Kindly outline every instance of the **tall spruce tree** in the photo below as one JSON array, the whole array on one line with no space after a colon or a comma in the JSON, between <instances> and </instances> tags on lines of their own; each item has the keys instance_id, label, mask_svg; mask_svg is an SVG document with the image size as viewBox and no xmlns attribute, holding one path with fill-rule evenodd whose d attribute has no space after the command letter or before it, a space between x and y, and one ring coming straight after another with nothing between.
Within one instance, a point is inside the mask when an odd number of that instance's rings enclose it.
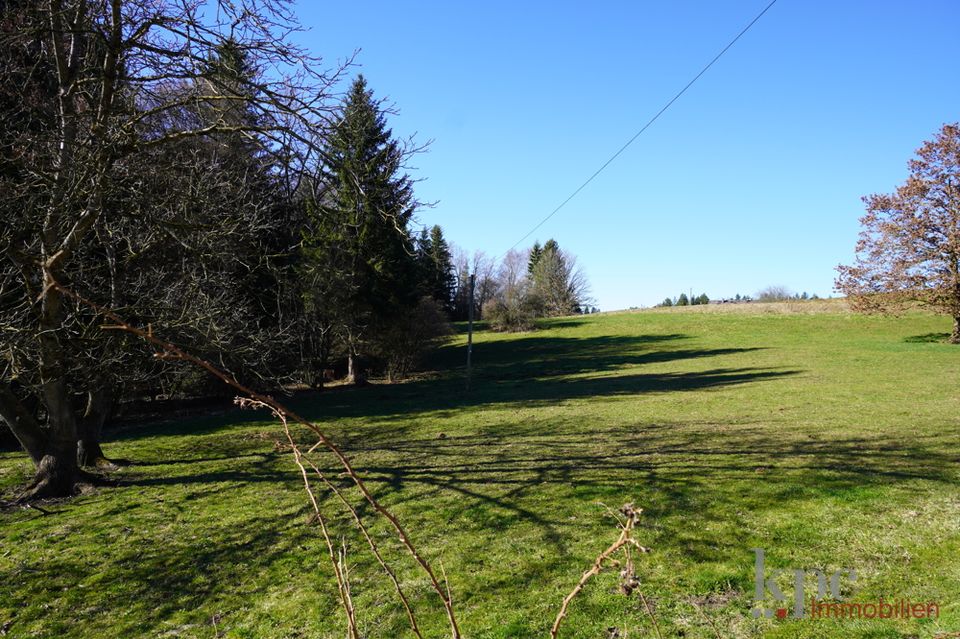
<instances>
[{"instance_id":1,"label":"tall spruce tree","mask_svg":"<svg viewBox=\"0 0 960 639\"><path fill-rule=\"evenodd\" d=\"M440 304L446 311L451 312L455 290L455 278L453 270L451 251L439 225L435 225L430 229L429 246L429 263L431 271L430 296Z\"/></svg>"},{"instance_id":2,"label":"tall spruce tree","mask_svg":"<svg viewBox=\"0 0 960 639\"><path fill-rule=\"evenodd\" d=\"M403 170L405 151L387 127L384 111L362 76L358 76L338 112L338 121L330 133L326 151L325 181L329 184L326 193L316 204L316 213L303 241L305 268L313 272L312 285L317 287L316 297L325 301L327 317L346 352L348 363L348 382L361 383L366 379L362 360L367 345L392 321L415 305L417 297L417 260L408 225L418 205L414 196L412 181Z\"/></svg>"},{"instance_id":3,"label":"tall spruce tree","mask_svg":"<svg viewBox=\"0 0 960 639\"><path fill-rule=\"evenodd\" d=\"M532 275L536 266L543 254L543 249L539 243L540 242L535 242L530 252L527 269L528 273Z\"/></svg>"},{"instance_id":4,"label":"tall spruce tree","mask_svg":"<svg viewBox=\"0 0 960 639\"><path fill-rule=\"evenodd\" d=\"M432 282L433 270L432 247L429 228L423 226L415 240L415 259L417 267L418 293L421 297L432 297Z\"/></svg>"}]
</instances>

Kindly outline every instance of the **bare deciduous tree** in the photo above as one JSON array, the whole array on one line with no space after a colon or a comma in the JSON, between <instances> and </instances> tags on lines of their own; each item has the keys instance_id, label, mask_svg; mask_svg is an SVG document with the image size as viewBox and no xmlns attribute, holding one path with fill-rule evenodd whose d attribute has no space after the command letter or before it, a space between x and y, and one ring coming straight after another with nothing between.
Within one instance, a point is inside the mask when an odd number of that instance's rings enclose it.
<instances>
[{"instance_id":1,"label":"bare deciduous tree","mask_svg":"<svg viewBox=\"0 0 960 639\"><path fill-rule=\"evenodd\" d=\"M511 250L504 257L497 271L498 294L484 304L483 315L495 330L514 331L524 331L532 329L539 305L532 292L531 282L527 271L528 253Z\"/></svg>"},{"instance_id":2,"label":"bare deciduous tree","mask_svg":"<svg viewBox=\"0 0 960 639\"><path fill-rule=\"evenodd\" d=\"M55 283L83 286L87 275L77 257L91 246L102 220L130 167L156 150L187 141L232 134L263 139L262 151L281 154L289 167L311 160L313 132L326 126L329 93L340 72L318 72L318 61L288 42L297 25L285 0L250 0L240 3L197 0L50 0L45 3L4 3L3 62L0 79L3 95L3 185L4 263L0 279L0 297L3 307L3 379L0 385L0 414L36 464L37 474L27 497L68 494L83 477L76 458L83 408L76 405L75 396L92 388L75 388L77 344L101 341L100 320L63 297ZM221 84L209 72L209 57L227 40L235 43L258 73L243 78L243 90ZM198 105L242 105L252 118L236 118L234 108L207 109L192 123L182 115ZM124 251L135 256L144 246L126 245ZM173 238L185 229L167 228ZM28 94L31 99L18 101L17 92Z\"/></svg>"},{"instance_id":3,"label":"bare deciduous tree","mask_svg":"<svg viewBox=\"0 0 960 639\"><path fill-rule=\"evenodd\" d=\"M766 287L755 294L755 298L761 302L777 302L791 299L794 296L788 287L780 285L772 285Z\"/></svg>"},{"instance_id":4,"label":"bare deciduous tree","mask_svg":"<svg viewBox=\"0 0 960 639\"><path fill-rule=\"evenodd\" d=\"M499 285L496 276L496 265L493 259L489 258L484 252L479 250L474 252L472 263L472 268L475 275L475 305L478 312L477 318L482 320L482 309L485 304L496 296L499 289Z\"/></svg>"},{"instance_id":5,"label":"bare deciduous tree","mask_svg":"<svg viewBox=\"0 0 960 639\"><path fill-rule=\"evenodd\" d=\"M471 274L475 275L474 296L474 319L483 319L483 307L496 296L499 290L499 281L497 275L497 266L494 260L488 257L483 251L477 250L471 255L461 247L454 245L452 252L452 270L454 277L454 300L453 317L458 320L465 320L468 316L469 304L469 279Z\"/></svg>"}]
</instances>

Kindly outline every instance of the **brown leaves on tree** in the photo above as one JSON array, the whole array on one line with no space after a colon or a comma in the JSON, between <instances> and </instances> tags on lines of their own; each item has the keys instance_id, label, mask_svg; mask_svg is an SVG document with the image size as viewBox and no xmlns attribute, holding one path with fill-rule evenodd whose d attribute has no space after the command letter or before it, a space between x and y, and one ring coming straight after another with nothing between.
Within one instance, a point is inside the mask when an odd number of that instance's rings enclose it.
<instances>
[{"instance_id":1,"label":"brown leaves on tree","mask_svg":"<svg viewBox=\"0 0 960 639\"><path fill-rule=\"evenodd\" d=\"M933 139L924 143L908 166L910 173L906 181L891 194L874 194L865 197L866 213L861 219L862 228L856 248L856 259L853 265L838 267L837 290L847 295L854 309L866 312L897 311L918 303L955 319L951 342L960 344L960 124L945 124Z\"/></svg>"}]
</instances>

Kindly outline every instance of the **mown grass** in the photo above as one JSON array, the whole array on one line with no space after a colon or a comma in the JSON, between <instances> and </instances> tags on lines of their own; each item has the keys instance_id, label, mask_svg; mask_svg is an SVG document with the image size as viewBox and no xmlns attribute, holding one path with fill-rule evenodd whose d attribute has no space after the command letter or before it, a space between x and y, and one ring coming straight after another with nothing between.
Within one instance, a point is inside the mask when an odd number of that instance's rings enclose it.
<instances>
[{"instance_id":1,"label":"mown grass","mask_svg":"<svg viewBox=\"0 0 960 639\"><path fill-rule=\"evenodd\" d=\"M437 355L438 376L398 385L334 391L294 402L339 440L379 497L400 516L425 555L447 572L465 635L472 638L545 637L562 598L617 532L607 509L632 500L646 509L637 537L654 550L637 565L663 637L901 637L960 630L960 348L936 341L949 321L919 313L901 318L862 318L827 303L820 308L741 307L736 311L651 311L555 320L529 335L477 334L473 390L462 388L463 335ZM0 512L0 628L15 637L339 637L345 635L321 536L308 522L309 509L293 461L273 444L281 431L261 414L231 414L156 424L114 433L108 453L137 463L115 475L122 485L49 506L50 516L31 510ZM856 569L858 580L844 585L844 595L856 601L902 598L940 603L940 619L921 621L797 621L753 619L754 547L766 549L768 568ZM632 637L656 635L638 600L615 594L616 575L607 572L575 601L561 637L606 637L613 626ZM351 543L352 581L367 636L405 637L403 615L345 520L333 524ZM400 575L430 636L445 636L442 613L425 580L400 558ZM8 492L28 478L31 469L20 453L0 454L0 490ZM395 539L380 525L373 530L387 551L396 551Z\"/></svg>"}]
</instances>

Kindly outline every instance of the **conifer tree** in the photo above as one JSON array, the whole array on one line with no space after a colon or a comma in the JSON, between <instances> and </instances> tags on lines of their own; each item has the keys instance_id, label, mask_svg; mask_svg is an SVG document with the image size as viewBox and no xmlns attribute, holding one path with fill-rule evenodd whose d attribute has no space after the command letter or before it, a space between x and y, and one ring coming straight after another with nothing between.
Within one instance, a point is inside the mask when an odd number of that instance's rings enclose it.
<instances>
[{"instance_id":1,"label":"conifer tree","mask_svg":"<svg viewBox=\"0 0 960 639\"><path fill-rule=\"evenodd\" d=\"M433 272L432 245L430 237L430 232L424 225L421 229L414 242L415 260L417 271L417 292L420 297L432 297L432 276Z\"/></svg>"},{"instance_id":2,"label":"conifer tree","mask_svg":"<svg viewBox=\"0 0 960 639\"><path fill-rule=\"evenodd\" d=\"M247 175L232 171L213 150L225 139L270 139L269 148L295 175L317 149L309 135L330 121L329 88L334 77L315 69L316 60L285 37L299 25L280 2L217 3L216 11L204 11L170 0L143 2L0 2L0 124L3 162L0 207L5 247L0 272L5 299L30 299L29 304L8 304L0 315L3 378L0 382L0 415L28 453L37 470L28 497L63 496L79 488L88 478L78 466L100 464L97 441L84 442L89 415L105 415L98 396L122 389L126 383L143 395L143 379L155 366L131 365L138 352L112 331L101 331L102 317L72 300L56 283L64 284L141 323L162 322L171 341L207 345L230 360L224 367L243 377L235 364L248 354L255 362L270 340L257 335L261 325L234 277L252 272L246 238L260 239L267 218L262 203L274 201ZM206 61L223 62L221 33L232 33L254 72L245 96L205 85L220 72L208 70ZM216 102L256 116L255 123L212 108ZM261 173L267 180L282 177L276 170Z\"/></svg>"},{"instance_id":3,"label":"conifer tree","mask_svg":"<svg viewBox=\"0 0 960 639\"><path fill-rule=\"evenodd\" d=\"M527 269L529 274L533 274L535 268L543 253L543 250L539 242L535 242L530 252Z\"/></svg>"},{"instance_id":4,"label":"conifer tree","mask_svg":"<svg viewBox=\"0 0 960 639\"><path fill-rule=\"evenodd\" d=\"M384 110L360 75L354 82L338 113L338 121L328 138L326 177L330 187L324 200L317 203L317 213L304 244L319 286L335 331L344 345L348 360L348 381L362 383L366 376L360 360L366 345L387 325L416 302L417 259L407 227L418 205L414 196L412 181L402 169L406 152L387 127Z\"/></svg>"},{"instance_id":5,"label":"conifer tree","mask_svg":"<svg viewBox=\"0 0 960 639\"><path fill-rule=\"evenodd\" d=\"M557 242L551 239L544 244L529 276L531 283L531 293L540 314L547 316L559 316L578 313L585 300L587 285L585 278L576 266L574 257L561 251Z\"/></svg>"},{"instance_id":6,"label":"conifer tree","mask_svg":"<svg viewBox=\"0 0 960 639\"><path fill-rule=\"evenodd\" d=\"M451 251L439 225L434 225L430 231L429 240L430 296L440 304L447 312L451 312L455 289L455 278L453 270Z\"/></svg>"}]
</instances>

